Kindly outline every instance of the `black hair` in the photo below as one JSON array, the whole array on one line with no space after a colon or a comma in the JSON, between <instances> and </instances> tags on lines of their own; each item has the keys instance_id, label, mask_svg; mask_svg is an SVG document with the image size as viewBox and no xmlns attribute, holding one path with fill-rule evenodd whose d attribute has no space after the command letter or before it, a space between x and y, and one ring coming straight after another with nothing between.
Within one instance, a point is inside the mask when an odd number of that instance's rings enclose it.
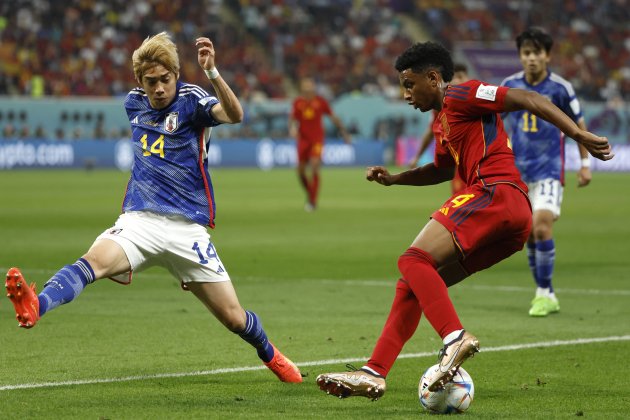
<instances>
[{"instance_id":1,"label":"black hair","mask_svg":"<svg viewBox=\"0 0 630 420\"><path fill-rule=\"evenodd\" d=\"M444 81L449 83L452 79L454 74L454 65L449 51L441 44L429 41L422 43L417 43L407 49L396 59L395 68L399 72L410 69L415 73L420 73L430 69L434 69L440 72Z\"/></svg>"},{"instance_id":2,"label":"black hair","mask_svg":"<svg viewBox=\"0 0 630 420\"><path fill-rule=\"evenodd\" d=\"M550 34L543 29L539 27L530 27L517 36L516 40L517 48L520 52L522 45L526 42L531 42L535 47L539 49L544 49L548 53L550 52L553 45L553 40Z\"/></svg>"}]
</instances>

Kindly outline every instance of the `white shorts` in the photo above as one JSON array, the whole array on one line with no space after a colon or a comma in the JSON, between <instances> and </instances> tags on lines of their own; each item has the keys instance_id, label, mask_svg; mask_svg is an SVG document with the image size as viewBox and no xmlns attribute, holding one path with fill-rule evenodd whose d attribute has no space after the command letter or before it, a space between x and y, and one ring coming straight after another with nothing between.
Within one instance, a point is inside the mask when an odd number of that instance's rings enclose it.
<instances>
[{"instance_id":1,"label":"white shorts","mask_svg":"<svg viewBox=\"0 0 630 420\"><path fill-rule=\"evenodd\" d=\"M529 192L529 197L532 207L532 211L545 210L552 211L555 220L560 216L562 199L563 197L563 187L559 180L551 179L546 179L528 184Z\"/></svg>"},{"instance_id":2,"label":"white shorts","mask_svg":"<svg viewBox=\"0 0 630 420\"><path fill-rule=\"evenodd\" d=\"M160 266L166 268L182 283L193 282L216 282L229 281L230 278L213 245L206 227L175 215L163 215L151 212L128 212L120 215L114 226L101 234L97 239L109 239L114 241L122 247L130 263L132 271L140 271L152 266ZM125 283L131 280L131 274L118 276L112 279Z\"/></svg>"}]
</instances>

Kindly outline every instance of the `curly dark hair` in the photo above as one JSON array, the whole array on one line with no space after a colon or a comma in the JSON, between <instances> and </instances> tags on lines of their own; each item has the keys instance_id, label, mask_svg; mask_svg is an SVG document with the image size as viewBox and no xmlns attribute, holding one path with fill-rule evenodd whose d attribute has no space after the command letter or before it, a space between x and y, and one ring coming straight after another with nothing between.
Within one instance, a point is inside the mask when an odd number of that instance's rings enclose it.
<instances>
[{"instance_id":1,"label":"curly dark hair","mask_svg":"<svg viewBox=\"0 0 630 420\"><path fill-rule=\"evenodd\" d=\"M450 52L441 44L429 41L422 43L417 43L405 50L396 60L395 67L398 73L410 68L414 73L420 73L429 69L434 69L440 72L444 81L449 83L452 79L454 74L454 66Z\"/></svg>"},{"instance_id":2,"label":"curly dark hair","mask_svg":"<svg viewBox=\"0 0 630 420\"><path fill-rule=\"evenodd\" d=\"M553 46L553 40L550 34L543 29L539 27L530 27L517 36L516 40L517 48L520 51L522 45L527 41L531 42L537 49L544 49L548 54Z\"/></svg>"}]
</instances>

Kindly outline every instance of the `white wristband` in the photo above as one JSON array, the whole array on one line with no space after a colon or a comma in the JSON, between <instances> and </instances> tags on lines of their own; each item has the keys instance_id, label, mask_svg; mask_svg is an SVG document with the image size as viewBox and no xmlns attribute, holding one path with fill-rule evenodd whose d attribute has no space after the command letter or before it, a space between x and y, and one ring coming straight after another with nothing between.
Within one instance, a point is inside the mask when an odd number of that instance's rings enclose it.
<instances>
[{"instance_id":1,"label":"white wristband","mask_svg":"<svg viewBox=\"0 0 630 420\"><path fill-rule=\"evenodd\" d=\"M210 69L211 70L204 69L204 71L206 75L209 79L213 80L219 77L220 74L219 73L215 66L214 68Z\"/></svg>"},{"instance_id":2,"label":"white wristband","mask_svg":"<svg viewBox=\"0 0 630 420\"><path fill-rule=\"evenodd\" d=\"M590 162L590 158L586 157L581 159L581 167L584 168L590 168L591 164Z\"/></svg>"}]
</instances>

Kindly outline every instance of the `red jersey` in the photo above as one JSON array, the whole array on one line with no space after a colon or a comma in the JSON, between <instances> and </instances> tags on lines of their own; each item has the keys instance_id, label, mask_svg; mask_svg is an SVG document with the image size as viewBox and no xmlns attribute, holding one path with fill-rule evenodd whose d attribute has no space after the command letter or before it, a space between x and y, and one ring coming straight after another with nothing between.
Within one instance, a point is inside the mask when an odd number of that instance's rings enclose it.
<instances>
[{"instance_id":1,"label":"red jersey","mask_svg":"<svg viewBox=\"0 0 630 420\"><path fill-rule=\"evenodd\" d=\"M432 127L436 140L435 165L441 167L457 165L458 174L468 187L475 184L490 185L501 183L513 184L526 193L527 189L516 167L511 145L499 113L503 111L504 101L508 88L486 85L477 80L471 80L462 84L447 86L442 109L435 119Z\"/></svg>"},{"instance_id":2,"label":"red jersey","mask_svg":"<svg viewBox=\"0 0 630 420\"><path fill-rule=\"evenodd\" d=\"M315 143L324 141L324 128L322 120L323 115L331 115L332 113L329 103L325 99L320 96L316 96L311 99L300 97L296 98L292 107L291 117L297 120L299 124L299 140Z\"/></svg>"}]
</instances>

